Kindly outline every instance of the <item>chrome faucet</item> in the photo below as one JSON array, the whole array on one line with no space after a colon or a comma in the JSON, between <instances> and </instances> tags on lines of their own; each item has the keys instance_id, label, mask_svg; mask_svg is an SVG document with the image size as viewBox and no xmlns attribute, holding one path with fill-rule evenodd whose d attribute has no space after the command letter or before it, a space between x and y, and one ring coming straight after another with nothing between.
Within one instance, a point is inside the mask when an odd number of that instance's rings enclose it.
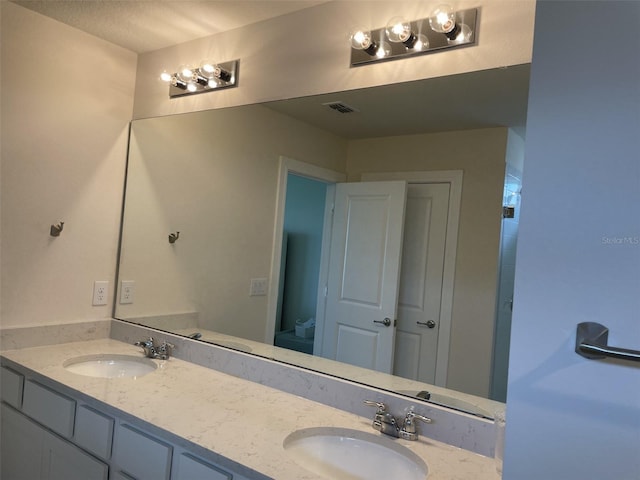
<instances>
[{"instance_id":1,"label":"chrome faucet","mask_svg":"<svg viewBox=\"0 0 640 480\"><path fill-rule=\"evenodd\" d=\"M170 357L175 347L176 346L163 340L161 344L157 344L153 337L149 337L147 340L139 341L134 343L134 345L142 347L146 357L155 359L166 360Z\"/></svg>"},{"instance_id":2,"label":"chrome faucet","mask_svg":"<svg viewBox=\"0 0 640 480\"><path fill-rule=\"evenodd\" d=\"M407 440L418 440L418 435L415 423L416 419L425 423L429 423L433 422L430 418L417 414L413 411L413 407L408 411L401 427L399 425L395 417L389 412L388 412L384 403L365 400L365 405L378 407L372 423L372 427L384 434Z\"/></svg>"}]
</instances>

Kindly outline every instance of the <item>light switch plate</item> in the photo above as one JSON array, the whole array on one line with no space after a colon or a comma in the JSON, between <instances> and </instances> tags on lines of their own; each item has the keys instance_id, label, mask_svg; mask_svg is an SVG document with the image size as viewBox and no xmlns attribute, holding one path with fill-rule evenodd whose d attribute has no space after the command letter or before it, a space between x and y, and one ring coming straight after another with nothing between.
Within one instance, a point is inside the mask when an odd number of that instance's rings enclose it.
<instances>
[{"instance_id":1,"label":"light switch plate","mask_svg":"<svg viewBox=\"0 0 640 480\"><path fill-rule=\"evenodd\" d=\"M267 278L251 278L250 292L250 296L263 296L267 295L267 288L268 282Z\"/></svg>"}]
</instances>

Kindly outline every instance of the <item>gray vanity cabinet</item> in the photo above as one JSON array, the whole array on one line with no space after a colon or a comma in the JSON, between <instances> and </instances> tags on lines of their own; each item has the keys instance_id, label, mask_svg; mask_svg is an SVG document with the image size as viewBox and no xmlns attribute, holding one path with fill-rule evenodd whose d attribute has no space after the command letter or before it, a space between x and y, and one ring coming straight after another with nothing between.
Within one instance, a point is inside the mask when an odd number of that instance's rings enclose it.
<instances>
[{"instance_id":1,"label":"gray vanity cabinet","mask_svg":"<svg viewBox=\"0 0 640 480\"><path fill-rule=\"evenodd\" d=\"M229 471L206 459L214 452L200 451L201 457L186 449L179 439L167 440L161 435L148 433L140 423L127 421L85 404L64 388L57 389L40 383L29 375L3 366L1 370L0 439L1 452L0 475L1 480L234 480L245 480L249 478Z\"/></svg>"},{"instance_id":2,"label":"gray vanity cabinet","mask_svg":"<svg viewBox=\"0 0 640 480\"><path fill-rule=\"evenodd\" d=\"M75 400L52 390L31 380L25 380L24 376L3 366L1 374L3 387L2 392L0 445L2 446L1 478L15 480L69 480L75 478L86 480L108 480L108 466L68 441L73 434L76 404Z\"/></svg>"},{"instance_id":3,"label":"gray vanity cabinet","mask_svg":"<svg viewBox=\"0 0 640 480\"><path fill-rule=\"evenodd\" d=\"M108 480L108 466L83 451L71 443L52 433L6 404L2 404L1 409L2 428L1 435L2 453L1 478L16 480L67 480L75 478L85 480Z\"/></svg>"}]
</instances>

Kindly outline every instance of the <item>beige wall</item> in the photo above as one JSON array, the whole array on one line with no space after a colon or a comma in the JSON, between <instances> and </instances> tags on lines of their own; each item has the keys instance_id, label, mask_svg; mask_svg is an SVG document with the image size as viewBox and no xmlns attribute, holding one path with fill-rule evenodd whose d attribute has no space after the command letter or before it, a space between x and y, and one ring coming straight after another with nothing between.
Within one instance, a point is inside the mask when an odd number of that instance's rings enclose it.
<instances>
[{"instance_id":1,"label":"beige wall","mask_svg":"<svg viewBox=\"0 0 640 480\"><path fill-rule=\"evenodd\" d=\"M434 3L419 1L346 1L330 2L254 25L141 55L138 64L134 114L135 118L165 115L366 87L469 72L531 62L535 0L459 0L454 3L457 8L480 8L477 45L400 61L387 62L349 69L350 55L348 33L356 26L383 27L392 16L403 15L413 19L428 17ZM222 61L240 59L240 87L216 93L169 99L167 86L157 79L163 69L174 70L182 63L198 63L204 58L213 58Z\"/></svg>"},{"instance_id":2,"label":"beige wall","mask_svg":"<svg viewBox=\"0 0 640 480\"><path fill-rule=\"evenodd\" d=\"M463 170L463 183L456 263L447 387L486 397L489 393L494 329L500 231L500 217L508 132L506 128L486 129L350 141L347 168L349 180L358 181L362 173L443 170Z\"/></svg>"},{"instance_id":3,"label":"beige wall","mask_svg":"<svg viewBox=\"0 0 640 480\"><path fill-rule=\"evenodd\" d=\"M127 139L127 126L132 113L136 56L130 52L8 2L2 1L2 62L1 161L2 239L1 270L2 280L1 321L3 327L64 323L109 318L111 314L111 295L107 306L92 307L93 280L114 280ZM49 236L50 224L65 221L63 233L57 239Z\"/></svg>"},{"instance_id":4,"label":"beige wall","mask_svg":"<svg viewBox=\"0 0 640 480\"><path fill-rule=\"evenodd\" d=\"M135 304L117 306L117 318L198 312L200 327L263 342L267 316L267 296L249 297L250 278L270 277L279 162L280 155L341 172L345 172L347 141L259 105L245 107L142 120L133 123L129 165L127 198L122 253L121 279L136 281ZM167 235L180 230L180 239L170 246Z\"/></svg>"}]
</instances>

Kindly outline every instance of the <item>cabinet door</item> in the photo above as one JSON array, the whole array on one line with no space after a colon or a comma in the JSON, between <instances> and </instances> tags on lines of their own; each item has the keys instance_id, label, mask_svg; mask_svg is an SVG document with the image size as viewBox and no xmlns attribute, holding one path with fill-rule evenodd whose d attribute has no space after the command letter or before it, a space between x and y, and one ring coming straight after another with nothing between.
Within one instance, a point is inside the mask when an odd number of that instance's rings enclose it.
<instances>
[{"instance_id":1,"label":"cabinet door","mask_svg":"<svg viewBox=\"0 0 640 480\"><path fill-rule=\"evenodd\" d=\"M43 443L43 430L36 424L12 408L3 403L0 412L1 421L0 436L1 451L0 455L2 460L0 477L4 479L19 480L34 480L42 478L41 473L41 463Z\"/></svg>"},{"instance_id":2,"label":"cabinet door","mask_svg":"<svg viewBox=\"0 0 640 480\"><path fill-rule=\"evenodd\" d=\"M72 444L46 431L44 435L43 452L43 480L107 480L108 476L108 466Z\"/></svg>"}]
</instances>

